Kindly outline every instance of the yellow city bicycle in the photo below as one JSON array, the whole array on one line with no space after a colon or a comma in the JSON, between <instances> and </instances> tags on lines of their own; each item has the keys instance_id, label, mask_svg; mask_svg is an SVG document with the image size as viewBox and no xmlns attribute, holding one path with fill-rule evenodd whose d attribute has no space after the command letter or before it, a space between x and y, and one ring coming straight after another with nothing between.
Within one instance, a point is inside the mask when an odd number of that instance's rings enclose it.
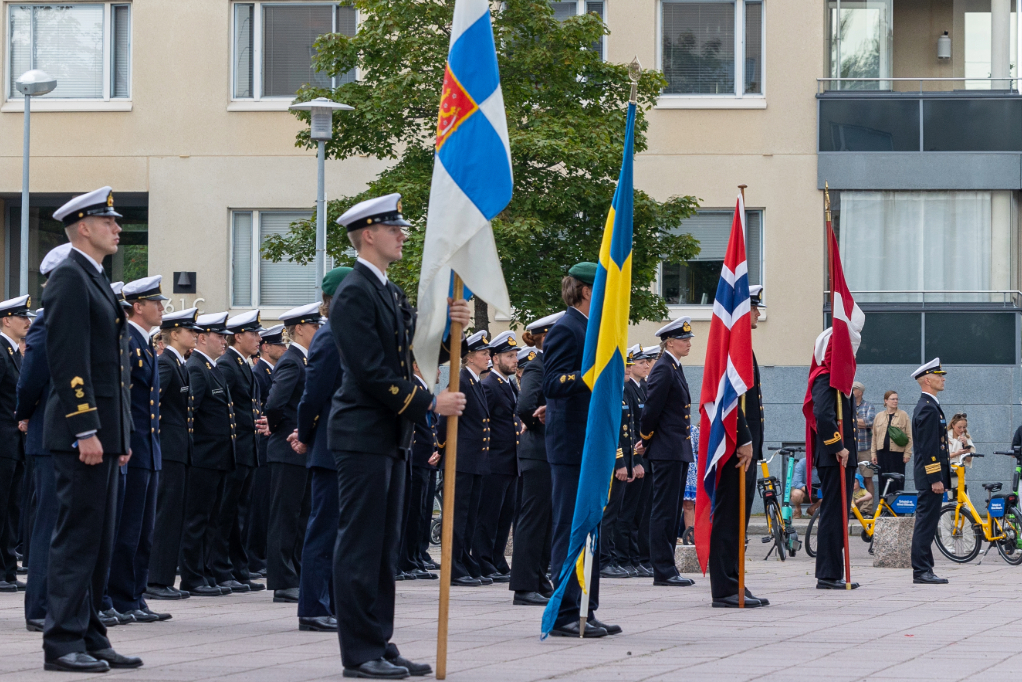
<instances>
[{"instance_id":1,"label":"yellow city bicycle","mask_svg":"<svg viewBox=\"0 0 1022 682\"><path fill-rule=\"evenodd\" d=\"M987 553L995 544L1002 558L1011 565L1022 565L1022 514L1018 506L1019 497L1016 493L996 494L1002 487L1001 483L987 483L982 486L988 493L986 518L982 518L966 492L964 466L957 464L951 464L952 472L958 476L955 500L942 507L935 539L939 550L949 559L958 563L965 563L977 558L984 540L990 543ZM980 453L972 457L984 457Z\"/></svg>"}]
</instances>

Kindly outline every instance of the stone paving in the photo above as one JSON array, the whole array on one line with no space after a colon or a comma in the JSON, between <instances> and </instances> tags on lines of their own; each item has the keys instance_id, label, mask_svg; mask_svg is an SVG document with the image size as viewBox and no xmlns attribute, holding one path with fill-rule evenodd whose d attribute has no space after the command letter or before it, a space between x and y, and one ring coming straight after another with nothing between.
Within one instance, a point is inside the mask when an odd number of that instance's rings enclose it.
<instances>
[{"instance_id":1,"label":"stone paving","mask_svg":"<svg viewBox=\"0 0 1022 682\"><path fill-rule=\"evenodd\" d=\"M744 611L711 609L708 580L697 575L694 588L656 588L647 579L607 580L602 583L601 619L622 625L625 634L598 640L538 639L540 607L513 607L506 586L452 589L448 679L460 681L584 680L588 682L654 680L710 681L777 680L933 680L1006 679L1022 668L1019 634L1022 617L1021 567L1007 566L994 551L983 560L959 567L938 556L937 574L951 579L950 586L913 586L910 570L873 568L864 543L852 537L853 575L863 586L852 592L815 590L812 560L802 554L785 562L760 560L767 548L753 535L748 559L748 582L755 594L770 598L771 607ZM274 604L266 591L252 594L151 604L174 615L172 621L113 627L111 641L120 652L144 657L145 667L132 671L113 671L101 677L119 680L221 680L291 682L341 678L336 636L298 631L294 604ZM25 631L21 595L0 594L0 682L99 678L42 671L41 634ZM399 582L395 640L409 659L434 663L438 582Z\"/></svg>"}]
</instances>

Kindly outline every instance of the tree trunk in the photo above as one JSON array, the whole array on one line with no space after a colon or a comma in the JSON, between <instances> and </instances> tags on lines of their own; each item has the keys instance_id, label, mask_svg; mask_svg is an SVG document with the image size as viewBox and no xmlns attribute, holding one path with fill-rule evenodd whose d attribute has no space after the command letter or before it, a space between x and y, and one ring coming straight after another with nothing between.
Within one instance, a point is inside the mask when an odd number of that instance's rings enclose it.
<instances>
[{"instance_id":1,"label":"tree trunk","mask_svg":"<svg viewBox=\"0 0 1022 682\"><path fill-rule=\"evenodd\" d=\"M474 331L488 330L489 319L488 314L488 304L477 296L473 297L474 303Z\"/></svg>"}]
</instances>

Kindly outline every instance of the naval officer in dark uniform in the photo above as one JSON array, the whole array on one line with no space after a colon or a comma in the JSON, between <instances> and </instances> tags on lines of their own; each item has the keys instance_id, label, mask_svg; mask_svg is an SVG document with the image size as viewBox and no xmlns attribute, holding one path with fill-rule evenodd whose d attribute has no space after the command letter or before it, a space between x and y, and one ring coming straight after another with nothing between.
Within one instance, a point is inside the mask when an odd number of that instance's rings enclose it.
<instances>
[{"instance_id":1,"label":"naval officer in dark uniform","mask_svg":"<svg viewBox=\"0 0 1022 682\"><path fill-rule=\"evenodd\" d=\"M433 496L429 495L430 482L441 456L437 429L438 419L431 409L426 415L426 423L415 422L411 453L411 475L409 481L405 517L398 563L398 579L440 579L437 574L429 571L422 555L422 538L424 534L428 535L433 509ZM423 390L429 390L417 364L413 362L414 379Z\"/></svg>"},{"instance_id":2,"label":"naval officer in dark uniform","mask_svg":"<svg viewBox=\"0 0 1022 682\"><path fill-rule=\"evenodd\" d=\"M245 531L250 574L266 577L266 547L270 497L270 472L267 459L267 447L269 436L261 431L257 435L257 447L258 467L254 475L249 508L245 520ZM259 394L258 400L261 413L272 384L272 373L275 365L286 351L287 347L283 340L284 325L279 324L260 332L261 340L258 359L251 368L257 382Z\"/></svg>"},{"instance_id":3,"label":"naval officer in dark uniform","mask_svg":"<svg viewBox=\"0 0 1022 682\"><path fill-rule=\"evenodd\" d=\"M288 349L275 366L270 390L263 407L270 435L267 446L267 455L271 476L268 534L267 539L267 587L274 592L273 601L298 603L302 550L311 504L311 477L306 466L306 455L295 452L288 439L297 427L297 411L305 386L308 351L321 319L318 302L289 310L278 318L283 323L290 342Z\"/></svg>"},{"instance_id":4,"label":"naval officer in dark uniform","mask_svg":"<svg viewBox=\"0 0 1022 682\"><path fill-rule=\"evenodd\" d=\"M564 315L551 328L544 341L543 393L546 399L546 450L551 469L552 497L552 535L551 568L556 588L567 556L578 488L591 393L582 376L582 365L588 316L597 266L593 263L582 262L573 266L562 280L562 298L568 307ZM573 570L569 575L559 612L550 635L579 638L579 612L581 604L581 590ZM596 619L595 613L599 605L600 559L598 551L593 553L588 617L582 637L599 637L622 632L618 625L606 625Z\"/></svg>"},{"instance_id":5,"label":"naval officer in dark uniform","mask_svg":"<svg viewBox=\"0 0 1022 682\"><path fill-rule=\"evenodd\" d=\"M211 559L212 569L218 586L230 588L234 592L260 591L267 588L261 583L252 582L248 566L248 559L241 524L249 507L254 473L258 465L256 420L261 416L258 399L258 387L248 359L258 351L261 339L259 335L262 329L259 310L253 310L228 319L226 326L229 333L227 350L217 360L216 366L226 381L234 407L236 426L236 465L225 481L224 497L217 523L218 532Z\"/></svg>"},{"instance_id":6,"label":"naval officer in dark uniform","mask_svg":"<svg viewBox=\"0 0 1022 682\"><path fill-rule=\"evenodd\" d=\"M216 366L216 360L225 352L227 312L200 315L196 320L196 346L186 364L193 405L193 455L188 474L184 511L184 526L181 551L181 590L196 596L220 596L233 593L231 588L218 586L210 564L217 533L217 523L223 501L227 478L235 467L236 422L233 402L227 382Z\"/></svg>"},{"instance_id":7,"label":"naval officer in dark uniform","mask_svg":"<svg viewBox=\"0 0 1022 682\"><path fill-rule=\"evenodd\" d=\"M430 666L405 660L392 642L394 613L396 557L401 535L407 451L412 445L414 423L425 421L428 409L445 416L460 414L464 406L464 394L445 391L434 397L413 379L411 345L416 316L404 293L386 277L388 265L401 258L407 223L400 212L400 195L393 194L359 203L338 219L359 256L353 269L335 293L330 310L330 325L345 371L341 389L334 396L329 427L329 444L336 462L339 488L340 522L334 554L335 606L342 618L338 619L341 656L346 676L390 679L430 674ZM453 322L468 324L470 317L468 303L460 300L449 307Z\"/></svg>"},{"instance_id":8,"label":"naval officer in dark uniform","mask_svg":"<svg viewBox=\"0 0 1022 682\"><path fill-rule=\"evenodd\" d=\"M337 534L339 505L336 465L328 445L328 423L332 397L341 386L343 375L338 351L328 325L323 325L316 333L310 346L304 389L297 411L297 428L288 439L296 453L305 456L311 481L311 504L304 539L297 611L300 630L337 632L337 622L333 594L333 552ZM323 299L322 311L329 315L329 304L338 286L351 271L351 267L337 267L324 276L321 288Z\"/></svg>"},{"instance_id":9,"label":"naval officer in dark uniform","mask_svg":"<svg viewBox=\"0 0 1022 682\"><path fill-rule=\"evenodd\" d=\"M649 558L650 493L652 482L649 462L645 457L646 450L638 431L640 423L636 423L633 435L632 480L626 483L616 531L615 548L617 555L617 564L632 577L653 577L653 570ZM633 416L632 420L641 422L641 415L646 399L646 378L659 354L658 346L645 347L637 344L628 350L632 357L632 365L626 365L626 377L624 397Z\"/></svg>"},{"instance_id":10,"label":"naval officer in dark uniform","mask_svg":"<svg viewBox=\"0 0 1022 682\"><path fill-rule=\"evenodd\" d=\"M689 354L693 335L690 318L682 316L662 327L655 334L661 341L662 353L649 374L647 393L641 417L640 433L652 471L650 535L650 555L654 576L654 586L690 586L694 581L680 576L675 563L675 549L681 516L681 502L689 465L694 461L690 429L691 395L680 360Z\"/></svg>"},{"instance_id":11,"label":"naval officer in dark uniform","mask_svg":"<svg viewBox=\"0 0 1022 682\"><path fill-rule=\"evenodd\" d=\"M621 403L621 419L619 429L619 441L608 498L604 510L599 539L601 558L601 578L620 579L631 577L631 573L618 563L618 551L615 532L621 512L626 487L630 481L634 480L633 465L634 444L638 440L635 419L639 414L633 415L629 401L623 389ZM627 369L634 362L634 356L629 351L625 359L626 375L624 382L628 382Z\"/></svg>"},{"instance_id":12,"label":"naval officer in dark uniform","mask_svg":"<svg viewBox=\"0 0 1022 682\"><path fill-rule=\"evenodd\" d=\"M159 400L159 375L155 350L150 342L149 329L162 321L163 301L168 300L161 292L161 275L156 275L126 283L121 292L129 306L127 310L130 337L129 350L131 373L131 409L134 428L131 438L132 457L122 472L123 496L107 590L114 609L119 613L132 615L136 622L153 622L170 619L170 615L153 613L142 596L147 587L156 511L158 482L162 467Z\"/></svg>"},{"instance_id":13,"label":"naval officer in dark uniform","mask_svg":"<svg viewBox=\"0 0 1022 682\"><path fill-rule=\"evenodd\" d=\"M51 391L46 405L44 446L53 453L58 511L51 542L47 580L47 614L43 643L46 669L93 672L142 666L142 659L122 656L112 649L99 615L111 556L117 511L118 468L130 459L131 410L127 320L111 289L100 262L117 251L120 232L111 189L106 187L73 199L54 213L54 218L62 221L73 250L53 271L44 290L47 359L51 375Z\"/></svg>"},{"instance_id":14,"label":"naval officer in dark uniform","mask_svg":"<svg viewBox=\"0 0 1022 682\"><path fill-rule=\"evenodd\" d=\"M947 424L936 394L944 390L946 373L942 368L938 357L917 369L911 376L919 383L921 395L913 413L912 432L915 453L913 474L917 489L918 500L911 549L911 560L914 584L947 584L948 580L934 575L932 545L940 515L944 492L951 486Z\"/></svg>"},{"instance_id":15,"label":"naval officer in dark uniform","mask_svg":"<svg viewBox=\"0 0 1022 682\"><path fill-rule=\"evenodd\" d=\"M145 599L174 600L189 598L189 593L174 588L184 526L184 512L188 474L193 452L193 403L185 357L195 349L197 334L195 325L197 307L164 314L160 325L165 341L164 351L157 360L160 383L160 438L163 467L159 479L153 546L150 560L149 583L145 595Z\"/></svg>"},{"instance_id":16,"label":"naval officer in dark uniform","mask_svg":"<svg viewBox=\"0 0 1022 682\"><path fill-rule=\"evenodd\" d=\"M1 576L0 591L13 592L26 587L16 579L18 565L14 550L18 542L18 510L28 514L31 501L22 491L31 489L24 485L26 465L24 435L20 429L16 415L17 399L17 390L22 360L19 344L28 332L30 324L30 297L26 295L0 303L0 387L0 569L4 570Z\"/></svg>"},{"instance_id":17,"label":"naval officer in dark uniform","mask_svg":"<svg viewBox=\"0 0 1022 682\"><path fill-rule=\"evenodd\" d=\"M542 418L547 401L543 393L543 349L546 336L550 329L565 313L561 311L528 324L522 340L532 347L525 355L519 354L518 361L521 372L519 397L516 409L524 429L520 437L518 457L522 489L521 504L515 530L509 589L514 591L513 605L546 605L554 589L546 575L550 565L552 525L551 486L550 466L547 460L545 428Z\"/></svg>"}]
</instances>

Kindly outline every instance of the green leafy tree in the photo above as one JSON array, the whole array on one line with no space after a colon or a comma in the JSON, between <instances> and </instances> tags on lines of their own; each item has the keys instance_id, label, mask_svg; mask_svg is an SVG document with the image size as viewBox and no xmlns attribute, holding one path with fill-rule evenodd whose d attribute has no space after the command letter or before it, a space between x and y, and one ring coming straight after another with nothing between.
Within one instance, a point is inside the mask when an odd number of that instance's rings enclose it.
<instances>
[{"instance_id":1,"label":"green leafy tree","mask_svg":"<svg viewBox=\"0 0 1022 682\"><path fill-rule=\"evenodd\" d=\"M492 15L506 109L515 185L510 204L492 223L517 324L561 309L560 280L574 262L596 260L620 168L630 86L626 66L604 62L590 47L609 31L599 17L592 14L557 22L547 0L508 0ZM334 220L357 201L391 192L401 192L405 216L414 224L401 261L392 265L388 274L415 300L433 166L437 117L455 0L353 0L362 18L357 36L322 35L316 43L315 67L325 73L342 74L357 66L361 78L331 90L306 86L298 94L302 101L322 96L356 107L334 117L334 137L326 146L331 159L364 155L395 160L364 193L328 202L328 252L341 264L354 259L344 231ZM681 220L695 213L697 199L682 195L660 203L641 191L635 191L634 206L632 321L664 318L668 311L662 298L650 289L660 261L682 262L698 254L698 242L689 235L674 233ZM308 263L314 258L315 218L295 223L287 234L268 239L263 250L268 258ZM645 150L648 123L643 113L651 108L666 82L659 71L644 71L639 82L635 150ZM312 147L307 129L298 135L296 146ZM477 306L477 327L485 325L485 306Z\"/></svg>"}]
</instances>

